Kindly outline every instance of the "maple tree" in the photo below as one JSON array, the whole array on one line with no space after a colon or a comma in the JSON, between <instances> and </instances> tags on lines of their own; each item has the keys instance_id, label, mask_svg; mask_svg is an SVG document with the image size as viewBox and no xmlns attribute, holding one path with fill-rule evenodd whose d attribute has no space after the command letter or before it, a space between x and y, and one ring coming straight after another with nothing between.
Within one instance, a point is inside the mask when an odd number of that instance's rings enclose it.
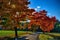
<instances>
[{"instance_id":1,"label":"maple tree","mask_svg":"<svg viewBox=\"0 0 60 40\"><path fill-rule=\"evenodd\" d=\"M54 17L51 18L47 16L47 12L44 10L43 10L39 12L34 12L30 17L29 15L30 20L31 20L29 25L28 26L29 29L34 26L31 25L39 25L35 27L35 28L39 26L40 26L41 30L45 31L44 32L48 31L46 32L50 32L50 29L51 31L54 27L55 21L56 23L56 18Z\"/></svg>"},{"instance_id":2,"label":"maple tree","mask_svg":"<svg viewBox=\"0 0 60 40\"><path fill-rule=\"evenodd\" d=\"M29 0L0 0L0 14L1 18L7 18L8 20L7 25L4 24L3 26L7 28L8 23L9 25L9 26L13 28L15 31L15 37L17 38L18 37L17 32L17 28L21 27L20 28L22 27L20 25L19 22L24 21L26 21L28 15L30 15L30 13L31 13L36 10L31 9L28 9L28 4L29 4L31 3L27 1ZM1 22L0 21L0 23L1 23Z\"/></svg>"},{"instance_id":3,"label":"maple tree","mask_svg":"<svg viewBox=\"0 0 60 40\"><path fill-rule=\"evenodd\" d=\"M1 7L0 12L0 16L4 18L7 18L8 20L8 22L6 22L10 25L9 26L11 25L13 29L15 25L17 28L21 27L20 24L17 24L21 21L26 21L28 15L32 15L29 13L31 13L36 10L32 9L28 9L28 4L29 4L31 3L27 1L29 0L0 0L0 6L1 4L0 9ZM3 26L4 26L4 25L3 24Z\"/></svg>"}]
</instances>

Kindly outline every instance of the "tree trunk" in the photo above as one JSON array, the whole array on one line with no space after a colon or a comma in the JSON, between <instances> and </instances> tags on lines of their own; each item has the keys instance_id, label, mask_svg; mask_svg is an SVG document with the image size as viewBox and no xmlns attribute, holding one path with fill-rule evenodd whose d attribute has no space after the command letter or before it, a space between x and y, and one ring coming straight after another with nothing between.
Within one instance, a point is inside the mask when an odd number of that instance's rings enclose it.
<instances>
[{"instance_id":1,"label":"tree trunk","mask_svg":"<svg viewBox=\"0 0 60 40\"><path fill-rule=\"evenodd\" d=\"M15 40L17 40L18 36L17 31L17 27L14 27L15 31Z\"/></svg>"}]
</instances>

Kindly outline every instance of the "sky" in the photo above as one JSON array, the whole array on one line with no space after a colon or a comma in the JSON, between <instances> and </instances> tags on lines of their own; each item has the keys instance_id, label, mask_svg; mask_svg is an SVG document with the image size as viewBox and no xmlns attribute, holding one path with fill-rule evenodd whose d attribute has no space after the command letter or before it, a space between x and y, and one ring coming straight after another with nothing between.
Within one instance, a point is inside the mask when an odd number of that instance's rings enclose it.
<instances>
[{"instance_id":1,"label":"sky","mask_svg":"<svg viewBox=\"0 0 60 40\"><path fill-rule=\"evenodd\" d=\"M29 0L30 2L29 6L28 4L29 8L32 8L36 10L36 11L45 10L48 12L47 15L48 16L52 17L53 16L57 17L55 18L59 20L60 20L60 0Z\"/></svg>"}]
</instances>

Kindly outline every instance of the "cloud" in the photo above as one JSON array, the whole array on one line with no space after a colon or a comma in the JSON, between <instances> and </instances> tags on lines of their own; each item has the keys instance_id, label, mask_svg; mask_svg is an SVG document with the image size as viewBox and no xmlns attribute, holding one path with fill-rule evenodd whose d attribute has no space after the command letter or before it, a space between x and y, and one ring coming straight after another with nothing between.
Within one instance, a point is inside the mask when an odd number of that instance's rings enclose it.
<instances>
[{"instance_id":1,"label":"cloud","mask_svg":"<svg viewBox=\"0 0 60 40\"><path fill-rule=\"evenodd\" d=\"M51 13L47 13L48 16L51 16Z\"/></svg>"},{"instance_id":2,"label":"cloud","mask_svg":"<svg viewBox=\"0 0 60 40\"><path fill-rule=\"evenodd\" d=\"M37 11L42 7L38 6L34 9Z\"/></svg>"},{"instance_id":3,"label":"cloud","mask_svg":"<svg viewBox=\"0 0 60 40\"><path fill-rule=\"evenodd\" d=\"M42 8L39 6L37 6L37 8Z\"/></svg>"},{"instance_id":4,"label":"cloud","mask_svg":"<svg viewBox=\"0 0 60 40\"><path fill-rule=\"evenodd\" d=\"M35 8L36 11L39 9Z\"/></svg>"}]
</instances>

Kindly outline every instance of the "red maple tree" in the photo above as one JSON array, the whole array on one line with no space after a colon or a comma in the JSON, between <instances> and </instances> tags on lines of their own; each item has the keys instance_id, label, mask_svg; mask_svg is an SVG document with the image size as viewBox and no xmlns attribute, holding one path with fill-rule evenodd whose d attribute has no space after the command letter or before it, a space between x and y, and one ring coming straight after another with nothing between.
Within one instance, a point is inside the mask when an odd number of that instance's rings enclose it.
<instances>
[{"instance_id":1,"label":"red maple tree","mask_svg":"<svg viewBox=\"0 0 60 40\"><path fill-rule=\"evenodd\" d=\"M43 30L44 32L48 31L46 32L50 32L50 29L51 31L54 27L55 21L56 23L56 18L54 17L51 18L47 16L47 11L43 10L39 12L34 12L30 17L29 15L30 21L30 23L28 27L29 28L34 27L32 25L39 25L42 31ZM39 26L37 26L37 27L38 27Z\"/></svg>"}]
</instances>

